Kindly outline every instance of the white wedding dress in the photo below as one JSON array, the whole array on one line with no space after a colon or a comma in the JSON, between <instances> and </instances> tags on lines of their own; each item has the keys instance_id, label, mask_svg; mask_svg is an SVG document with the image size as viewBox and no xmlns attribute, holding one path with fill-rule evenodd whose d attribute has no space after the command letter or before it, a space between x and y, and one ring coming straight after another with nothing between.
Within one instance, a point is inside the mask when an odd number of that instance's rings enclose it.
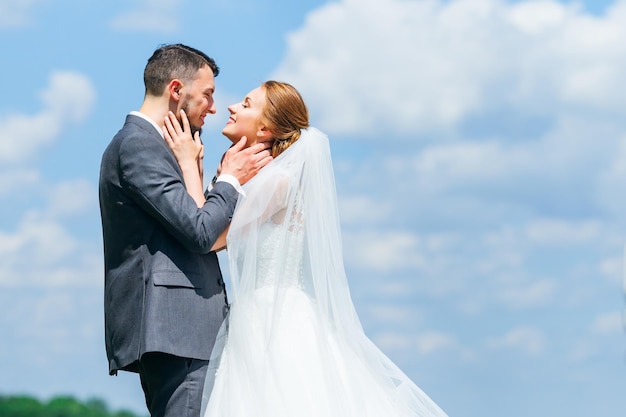
<instances>
[{"instance_id":1,"label":"white wedding dress","mask_svg":"<svg viewBox=\"0 0 626 417\"><path fill-rule=\"evenodd\" d=\"M207 417L446 417L445 413L402 372L368 339L362 329L350 298L343 266L334 181L327 137L313 127L304 131L301 138L245 186L246 196L238 203L228 236L228 247L233 300L229 314L219 334L207 377L202 416Z\"/></svg>"}]
</instances>

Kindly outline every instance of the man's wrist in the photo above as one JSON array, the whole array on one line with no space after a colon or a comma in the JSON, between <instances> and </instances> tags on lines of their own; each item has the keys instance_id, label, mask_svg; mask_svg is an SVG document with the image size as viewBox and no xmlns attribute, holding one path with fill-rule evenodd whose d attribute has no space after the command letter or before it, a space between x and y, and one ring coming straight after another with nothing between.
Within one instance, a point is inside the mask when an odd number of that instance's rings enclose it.
<instances>
[{"instance_id":1,"label":"man's wrist","mask_svg":"<svg viewBox=\"0 0 626 417\"><path fill-rule=\"evenodd\" d=\"M237 178L232 175L228 174L222 174L218 176L217 176L212 180L211 185L213 185L218 182L226 182L230 184L237 190L239 194L244 195L245 195L245 192L244 192L242 187Z\"/></svg>"}]
</instances>

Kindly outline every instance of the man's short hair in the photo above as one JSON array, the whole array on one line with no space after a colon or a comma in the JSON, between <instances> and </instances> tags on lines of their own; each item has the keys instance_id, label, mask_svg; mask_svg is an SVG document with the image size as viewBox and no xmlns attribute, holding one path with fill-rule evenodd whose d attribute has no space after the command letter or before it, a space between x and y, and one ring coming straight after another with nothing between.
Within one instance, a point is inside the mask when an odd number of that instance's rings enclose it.
<instances>
[{"instance_id":1,"label":"man's short hair","mask_svg":"<svg viewBox=\"0 0 626 417\"><path fill-rule=\"evenodd\" d=\"M171 80L175 79L179 79L184 82L189 82L193 80L198 70L206 65L210 67L215 77L219 74L219 69L214 60L202 52L194 48L181 44L161 45L148 60L144 72L144 82L146 94L157 96L162 94L164 89Z\"/></svg>"}]
</instances>

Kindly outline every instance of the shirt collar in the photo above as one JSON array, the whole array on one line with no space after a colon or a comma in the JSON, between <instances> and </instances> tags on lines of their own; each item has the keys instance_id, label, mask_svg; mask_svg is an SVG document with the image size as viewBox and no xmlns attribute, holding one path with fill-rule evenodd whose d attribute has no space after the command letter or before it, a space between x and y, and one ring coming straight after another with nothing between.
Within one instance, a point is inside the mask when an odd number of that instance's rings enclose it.
<instances>
[{"instance_id":1,"label":"shirt collar","mask_svg":"<svg viewBox=\"0 0 626 417\"><path fill-rule=\"evenodd\" d=\"M160 135L162 137L164 137L163 132L160 126L155 123L154 121L144 114L137 111L131 111L130 114L141 118L149 122L157 131Z\"/></svg>"}]
</instances>

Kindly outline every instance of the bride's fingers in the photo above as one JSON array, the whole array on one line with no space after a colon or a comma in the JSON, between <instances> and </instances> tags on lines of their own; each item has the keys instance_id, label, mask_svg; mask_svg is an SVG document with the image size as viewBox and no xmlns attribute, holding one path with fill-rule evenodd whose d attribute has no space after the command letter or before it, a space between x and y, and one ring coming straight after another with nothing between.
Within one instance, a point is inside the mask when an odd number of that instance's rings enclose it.
<instances>
[{"instance_id":1,"label":"bride's fingers","mask_svg":"<svg viewBox=\"0 0 626 417\"><path fill-rule=\"evenodd\" d=\"M187 116L185 111L182 108L180 111L181 117L183 124L183 131L186 132L190 132L190 125L189 120Z\"/></svg>"},{"instance_id":2,"label":"bride's fingers","mask_svg":"<svg viewBox=\"0 0 626 417\"><path fill-rule=\"evenodd\" d=\"M193 136L193 141L200 145L203 145L203 143L201 139L200 134L198 131L196 131Z\"/></svg>"},{"instance_id":3,"label":"bride's fingers","mask_svg":"<svg viewBox=\"0 0 626 417\"><path fill-rule=\"evenodd\" d=\"M172 127L172 133L179 137L183 134L183 130L178 120L175 115L172 111L169 111L167 116L166 118L170 123Z\"/></svg>"},{"instance_id":4,"label":"bride's fingers","mask_svg":"<svg viewBox=\"0 0 626 417\"><path fill-rule=\"evenodd\" d=\"M162 126L162 130L165 141L171 146L172 145L174 141L171 135L170 136L171 123L170 123L168 118L166 117L164 121L164 126Z\"/></svg>"},{"instance_id":5,"label":"bride's fingers","mask_svg":"<svg viewBox=\"0 0 626 417\"><path fill-rule=\"evenodd\" d=\"M170 141L174 141L175 137L177 134L175 129L171 121L171 113L172 112L168 113L164 119L164 131L167 131L168 136L170 136Z\"/></svg>"}]
</instances>

